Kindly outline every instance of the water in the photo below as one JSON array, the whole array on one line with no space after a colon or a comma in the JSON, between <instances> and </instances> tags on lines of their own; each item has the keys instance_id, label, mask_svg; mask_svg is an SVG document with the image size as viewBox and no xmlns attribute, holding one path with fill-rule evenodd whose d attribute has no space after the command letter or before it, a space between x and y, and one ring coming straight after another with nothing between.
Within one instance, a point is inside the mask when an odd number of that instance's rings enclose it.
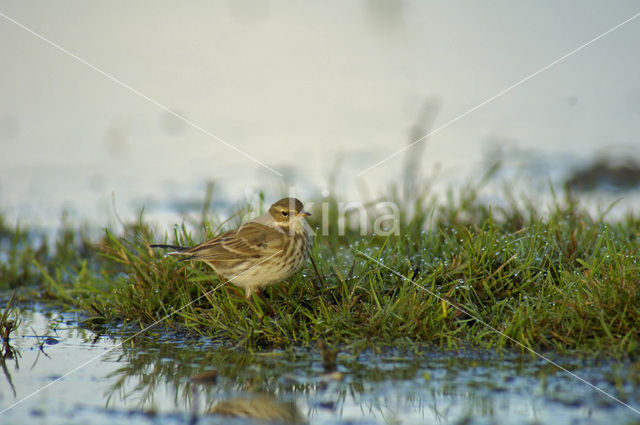
<instances>
[{"instance_id":1,"label":"water","mask_svg":"<svg viewBox=\"0 0 640 425\"><path fill-rule=\"evenodd\" d=\"M442 2L366 0L346 4L339 2L207 2L187 8L164 2L141 1L113 8L107 3L69 3L65 9L46 2L0 2L0 53L4 59L0 87L0 206L12 221L55 227L64 208L100 226L116 222L116 212L127 222L143 208L158 221L164 213L174 222L182 204L202 200L206 181L216 181L216 200L240 201L264 188L271 201L285 184L293 184L302 200L318 200L320 191L336 180L345 199L356 199L367 186L373 199L388 183L399 179L407 165L402 154L359 177L359 173L420 137L448 123L488 99L638 13L636 1L594 2L586 6L579 0L560 2ZM599 154L617 150L625 158L639 156L640 112L639 48L640 24L635 19L461 119L435 133L408 153L418 160L419 176L438 185L478 178L487 160L496 159L494 148L507 153L505 178L519 188L546 187L549 179L559 184L575 167ZM135 90L137 94L9 21L9 17ZM198 126L277 171L281 177L221 142L171 115L164 107L178 112Z\"/></svg>"},{"instance_id":2,"label":"water","mask_svg":"<svg viewBox=\"0 0 640 425\"><path fill-rule=\"evenodd\" d=\"M190 339L169 330L152 330L131 340L99 333L78 327L76 314L36 310L21 310L22 323L11 339L13 358L5 357L3 383L0 387L0 410L19 403L0 415L2 424L42 423L53 424L90 423L94 424L259 423L266 418L278 418L289 423L331 424L375 424L392 423L415 424L570 424L639 423L639 415L544 361L515 353L498 354L470 349L454 351L433 347L416 354L387 350L380 353L339 353L337 374L325 374L318 349L298 349L288 352L273 350L249 353L203 339ZM638 408L640 375L638 364L620 363L610 360L584 360L555 356L554 360L595 385ZM214 378L197 381L192 378L207 371L213 371Z\"/></svg>"}]
</instances>

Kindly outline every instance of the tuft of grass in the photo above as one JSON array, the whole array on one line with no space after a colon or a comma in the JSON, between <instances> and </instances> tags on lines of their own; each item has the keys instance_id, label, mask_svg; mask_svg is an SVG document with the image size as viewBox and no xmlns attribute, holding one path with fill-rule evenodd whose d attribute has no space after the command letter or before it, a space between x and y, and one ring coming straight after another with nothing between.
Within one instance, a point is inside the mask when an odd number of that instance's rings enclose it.
<instances>
[{"instance_id":1,"label":"tuft of grass","mask_svg":"<svg viewBox=\"0 0 640 425\"><path fill-rule=\"evenodd\" d=\"M15 290L10 296L0 316L0 337L2 340L3 347L2 352L6 352L9 346L10 336L13 331L18 328L20 322L17 318L17 313L15 309L14 303L15 295Z\"/></svg>"},{"instance_id":2,"label":"tuft of grass","mask_svg":"<svg viewBox=\"0 0 640 425\"><path fill-rule=\"evenodd\" d=\"M54 244L50 244L43 232L32 229L26 229L19 224L12 228L6 222L0 214L0 292L14 289L41 288L43 275L35 264L42 264L48 273L54 273L58 265L75 266L83 259L93 259L95 251L84 228L75 228L63 217L60 228L56 235Z\"/></svg>"},{"instance_id":3,"label":"tuft of grass","mask_svg":"<svg viewBox=\"0 0 640 425\"><path fill-rule=\"evenodd\" d=\"M273 284L248 303L241 291L230 284L222 285L213 272L203 264L179 261L149 248L150 243L163 242L142 219L119 236L107 230L98 247L100 259L79 257L54 268L38 260L46 295L87 314L87 324L134 323L141 328L161 320L157 326L200 334L243 348L310 346L320 340L356 348L387 346L410 348L427 343L452 348L468 344L480 347L518 347L509 337L533 349L563 352L575 350L591 354L640 354L640 266L637 262L640 243L640 219L633 214L611 223L588 215L573 199L556 200L552 210L544 214L531 202L507 196L508 203L500 208L480 203L477 188L470 186L440 204L423 189L410 199L395 200L410 204L401 215L399 236L360 236L359 228L346 226L344 236L338 233L337 199L328 199L329 233L317 236L313 253L320 276L309 265L286 283ZM176 227L167 242L187 245L195 243L186 225ZM207 223L204 237L212 237L219 223ZM317 212L311 225L318 228L323 225Z\"/></svg>"}]
</instances>

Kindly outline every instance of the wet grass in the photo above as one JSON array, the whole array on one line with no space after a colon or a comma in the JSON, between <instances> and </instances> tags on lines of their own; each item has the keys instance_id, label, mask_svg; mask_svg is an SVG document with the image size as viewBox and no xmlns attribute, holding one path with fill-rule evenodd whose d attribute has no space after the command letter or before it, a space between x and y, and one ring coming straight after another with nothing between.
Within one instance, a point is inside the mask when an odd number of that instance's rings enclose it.
<instances>
[{"instance_id":1,"label":"wet grass","mask_svg":"<svg viewBox=\"0 0 640 425\"><path fill-rule=\"evenodd\" d=\"M206 265L180 261L149 248L150 243L165 242L190 245L218 233L220 223L203 222L195 232L188 225L176 226L169 236L148 226L142 218L119 235L106 229L104 238L92 247L70 228L55 254L41 253L28 242L19 240L22 230L3 230L3 244L11 247L0 269L1 285L12 288L29 282L40 296L85 313L87 326L129 323L141 328L162 319L157 328L169 327L206 336L243 348L310 346L323 339L332 346L409 348L433 344L449 348L469 345L486 348L518 347L510 338L536 350L577 351L587 354L626 354L636 358L640 353L640 267L637 262L640 243L640 219L633 215L611 222L589 215L568 195L543 214L533 203L507 196L509 202L493 207L480 202L477 189L469 187L441 202L430 196L409 196L393 191L390 199L402 206L399 236L360 236L360 229L346 224L344 236L338 233L338 200L325 198L329 209L314 211L312 225L321 229L323 212L329 218L328 234L317 234L313 255L319 270L318 276L310 265L286 283L274 284L249 303L237 287L221 283Z\"/></svg>"},{"instance_id":2,"label":"wet grass","mask_svg":"<svg viewBox=\"0 0 640 425\"><path fill-rule=\"evenodd\" d=\"M7 352L9 345L12 332L19 326L20 322L17 318L18 315L17 310L14 304L15 293L12 293L6 302L0 318L0 337L2 345L2 353Z\"/></svg>"},{"instance_id":3,"label":"wet grass","mask_svg":"<svg viewBox=\"0 0 640 425\"><path fill-rule=\"evenodd\" d=\"M72 226L66 218L62 216L60 228L54 238L54 243L50 243L44 231L40 230L25 228L19 224L13 227L4 222L4 217L0 214L0 293L15 289L25 290L42 287L44 275L37 265L41 265L47 273L54 273L60 264L71 268L84 260L95 259L97 252L88 237L86 229L81 226Z\"/></svg>"}]
</instances>

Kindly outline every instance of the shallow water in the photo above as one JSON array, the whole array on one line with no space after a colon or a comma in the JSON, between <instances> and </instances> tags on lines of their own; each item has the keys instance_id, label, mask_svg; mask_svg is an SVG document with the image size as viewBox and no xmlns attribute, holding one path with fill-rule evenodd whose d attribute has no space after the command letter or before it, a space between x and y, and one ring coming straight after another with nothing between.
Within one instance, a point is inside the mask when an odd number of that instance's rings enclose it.
<instances>
[{"instance_id":1,"label":"shallow water","mask_svg":"<svg viewBox=\"0 0 640 425\"><path fill-rule=\"evenodd\" d=\"M429 349L417 354L386 351L382 353L338 353L338 374L326 375L319 350L267 351L248 353L203 339L190 339L163 329L151 330L135 338L106 336L78 327L76 314L37 310L21 311L22 323L11 339L12 356L5 351L3 382L0 389L0 420L3 424L44 423L51 424L100 423L263 423L274 418L286 423L335 424L359 423L448 424L565 424L640 423L640 415L542 360L513 353L496 354L490 351ZM554 357L555 361L602 389L636 408L640 408L640 369L638 365L619 363L613 360L579 360L567 357ZM215 378L191 379L207 371L214 371Z\"/></svg>"},{"instance_id":2,"label":"shallow water","mask_svg":"<svg viewBox=\"0 0 640 425\"><path fill-rule=\"evenodd\" d=\"M638 43L640 39L638 18L605 35L603 34L638 13L637 1L593 2L587 8L581 0L558 2L441 2L372 0L351 2L284 2L239 0L230 2L206 2L186 9L170 2L146 1L122 4L115 8L106 2L72 3L64 10L48 2L0 2L0 52L5 59L0 84L0 203L10 222L55 227L63 210L70 211L76 220L89 220L100 226L116 222L116 213L126 221L135 219L142 208L160 222L166 213L173 224L183 205L195 200L201 207L205 181L216 181L215 199L239 202L265 189L268 201L280 195L283 186L294 185L300 198L319 203L321 190L339 181L341 198L358 201L364 186L374 198L403 176L410 156L420 168L419 176L437 186L478 178L485 168L483 162L502 158L510 182L520 190L561 182L574 168L600 154L618 150L623 158L640 157L640 92ZM586 47L477 109L480 104L581 46ZM424 142L359 176L361 172L436 129ZM275 174L234 149L238 149L281 174ZM47 43L44 39L77 56L82 62ZM177 111L194 125L178 119L168 111Z\"/></svg>"}]
</instances>

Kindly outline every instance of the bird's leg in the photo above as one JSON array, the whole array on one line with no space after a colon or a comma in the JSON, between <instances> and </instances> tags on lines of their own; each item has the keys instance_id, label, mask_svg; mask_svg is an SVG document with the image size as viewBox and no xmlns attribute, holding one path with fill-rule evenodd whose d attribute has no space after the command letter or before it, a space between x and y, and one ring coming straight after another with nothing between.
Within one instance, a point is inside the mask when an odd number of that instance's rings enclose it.
<instances>
[{"instance_id":1,"label":"bird's leg","mask_svg":"<svg viewBox=\"0 0 640 425\"><path fill-rule=\"evenodd\" d=\"M272 317L276 317L273 316L275 312L272 305L266 297L263 292L260 288L256 288L251 290L251 294L247 301L250 305L258 314L261 320L264 318L265 314L262 308L268 308L269 312L270 313L266 313ZM264 304L262 305L254 299L253 295L260 298Z\"/></svg>"},{"instance_id":2,"label":"bird's leg","mask_svg":"<svg viewBox=\"0 0 640 425\"><path fill-rule=\"evenodd\" d=\"M247 298L247 307L253 310L257 315L260 320L260 327L262 322L264 318L264 313L259 303L254 300L252 295L255 293L258 297L262 295L257 290L251 289L247 289L249 295Z\"/></svg>"},{"instance_id":3,"label":"bird's leg","mask_svg":"<svg viewBox=\"0 0 640 425\"><path fill-rule=\"evenodd\" d=\"M256 290L256 294L262 299L265 305L265 307L269 309L269 315L273 318L275 318L275 311L273 305L266 297L263 291L261 290Z\"/></svg>"},{"instance_id":4,"label":"bird's leg","mask_svg":"<svg viewBox=\"0 0 640 425\"><path fill-rule=\"evenodd\" d=\"M269 305L269 303L262 290L256 289L256 295L258 295L266 305Z\"/></svg>"},{"instance_id":5,"label":"bird's leg","mask_svg":"<svg viewBox=\"0 0 640 425\"><path fill-rule=\"evenodd\" d=\"M230 285L229 290L233 296L240 298L243 298L243 296L240 292L240 288L239 288L235 286L231 286Z\"/></svg>"}]
</instances>

